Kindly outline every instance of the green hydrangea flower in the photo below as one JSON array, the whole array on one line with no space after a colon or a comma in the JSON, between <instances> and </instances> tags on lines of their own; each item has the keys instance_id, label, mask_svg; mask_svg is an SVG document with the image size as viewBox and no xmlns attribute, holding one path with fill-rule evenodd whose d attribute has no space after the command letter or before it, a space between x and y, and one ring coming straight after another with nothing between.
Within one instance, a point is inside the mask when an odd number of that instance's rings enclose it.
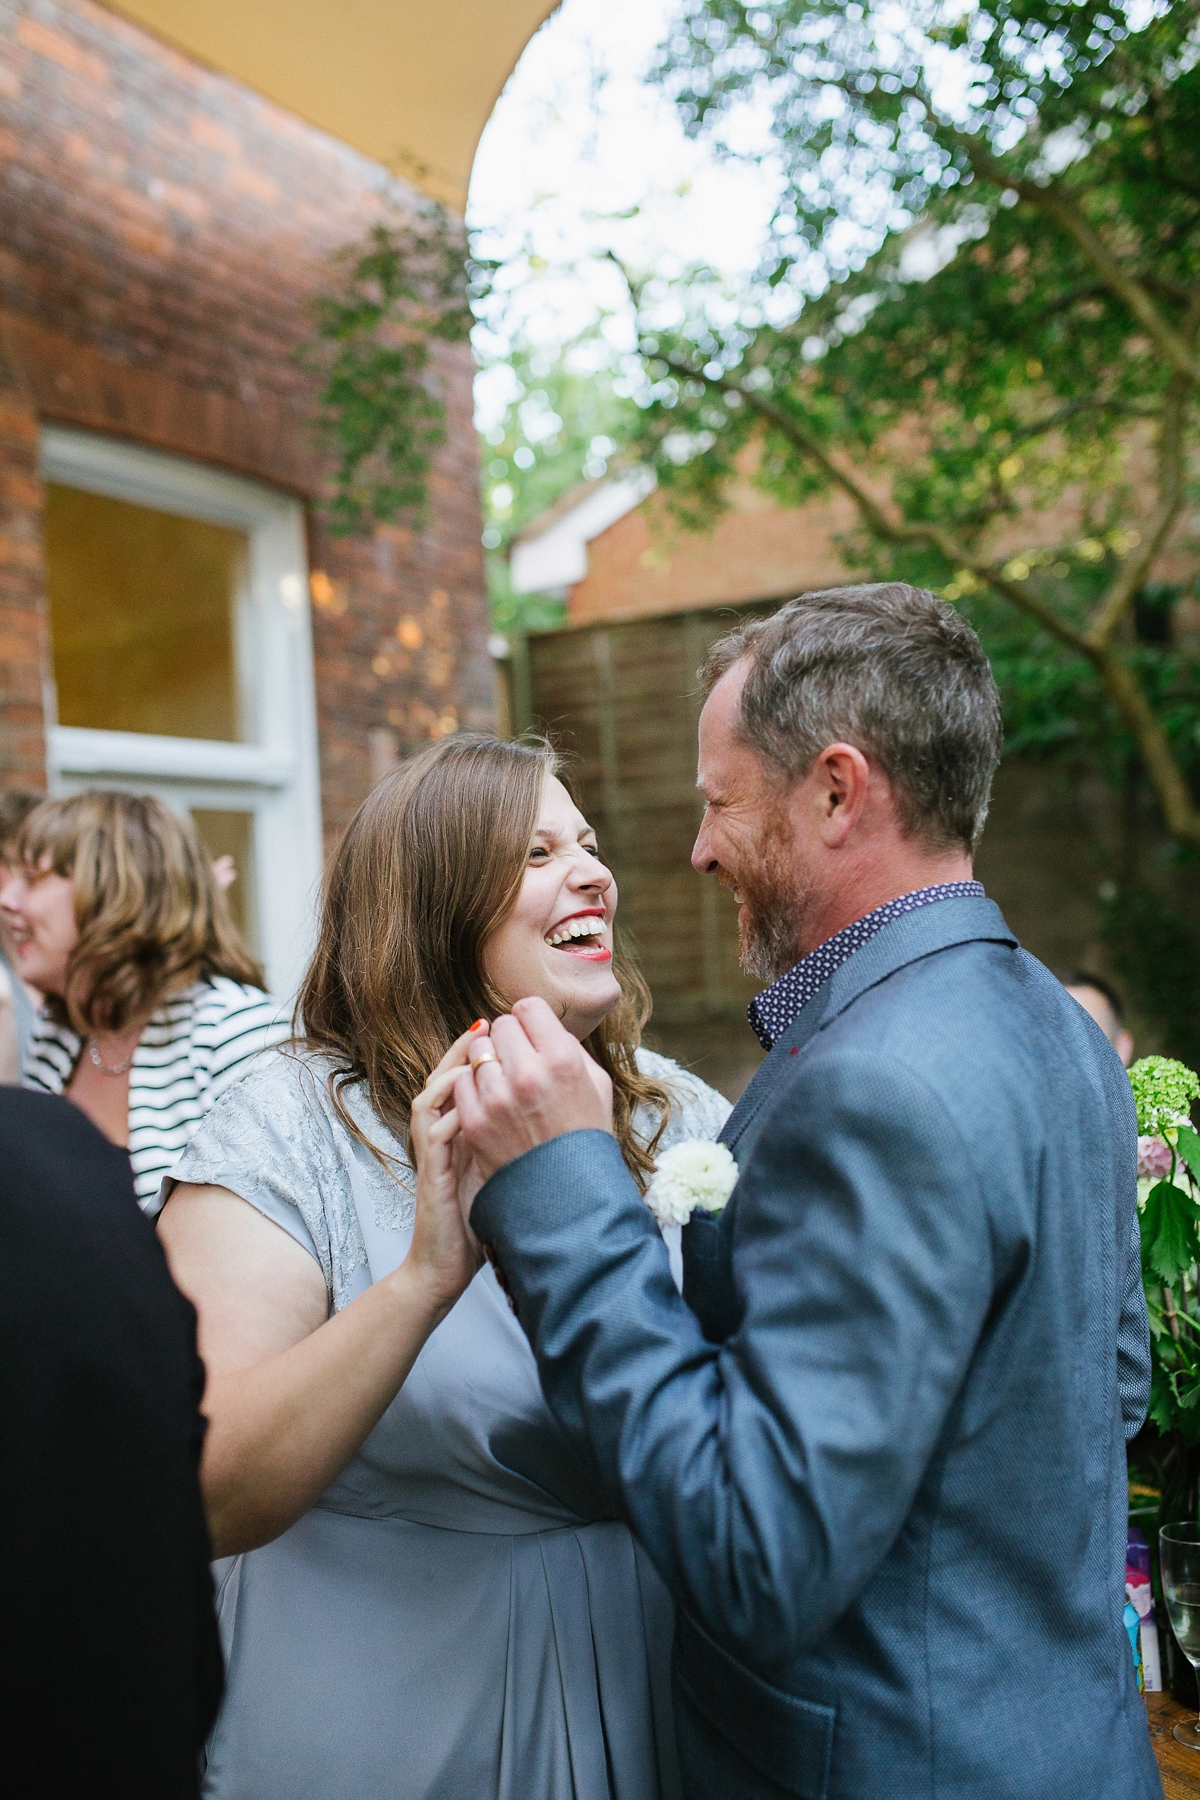
<instances>
[{"instance_id":1,"label":"green hydrangea flower","mask_svg":"<svg viewBox=\"0 0 1200 1800\"><path fill-rule=\"evenodd\" d=\"M1189 1124L1190 1102L1200 1093L1200 1076L1181 1062L1160 1056L1148 1056L1138 1060L1128 1072L1136 1103L1139 1135L1151 1137L1163 1137L1173 1144L1175 1127Z\"/></svg>"}]
</instances>

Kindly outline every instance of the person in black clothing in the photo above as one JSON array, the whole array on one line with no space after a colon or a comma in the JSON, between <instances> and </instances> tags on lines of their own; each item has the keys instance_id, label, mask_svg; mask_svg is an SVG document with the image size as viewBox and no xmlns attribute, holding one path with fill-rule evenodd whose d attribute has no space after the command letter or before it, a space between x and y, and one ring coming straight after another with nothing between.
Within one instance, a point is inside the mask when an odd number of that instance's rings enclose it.
<instances>
[{"instance_id":1,"label":"person in black clothing","mask_svg":"<svg viewBox=\"0 0 1200 1800\"><path fill-rule=\"evenodd\" d=\"M83 1800L107 1791L127 1800L193 1800L200 1788L199 1756L220 1697L222 1674L198 1471L204 1424L199 1408L205 1376L196 1351L194 1311L173 1284L153 1229L135 1204L129 1159L65 1099L0 1088L0 1618L6 1668L0 1684L0 1760L8 1792L33 1800Z\"/></svg>"}]
</instances>

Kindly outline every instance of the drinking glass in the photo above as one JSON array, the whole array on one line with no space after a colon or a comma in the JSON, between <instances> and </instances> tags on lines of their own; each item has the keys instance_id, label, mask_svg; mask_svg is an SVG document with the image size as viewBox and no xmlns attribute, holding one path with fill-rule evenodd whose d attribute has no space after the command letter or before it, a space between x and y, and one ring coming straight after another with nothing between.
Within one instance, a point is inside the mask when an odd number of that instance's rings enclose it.
<instances>
[{"instance_id":1,"label":"drinking glass","mask_svg":"<svg viewBox=\"0 0 1200 1800\"><path fill-rule=\"evenodd\" d=\"M1162 1582L1170 1623L1180 1648L1200 1677L1200 1522L1186 1522L1164 1525L1159 1532ZM1174 1736L1182 1744L1200 1750L1200 1721L1175 1725Z\"/></svg>"}]
</instances>

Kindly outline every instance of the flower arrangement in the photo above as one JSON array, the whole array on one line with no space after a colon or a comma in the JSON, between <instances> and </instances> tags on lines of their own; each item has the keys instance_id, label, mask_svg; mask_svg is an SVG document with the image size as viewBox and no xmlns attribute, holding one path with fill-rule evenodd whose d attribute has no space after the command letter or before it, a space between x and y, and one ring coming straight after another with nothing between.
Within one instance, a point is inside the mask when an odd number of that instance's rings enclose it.
<instances>
[{"instance_id":1,"label":"flower arrangement","mask_svg":"<svg viewBox=\"0 0 1200 1800\"><path fill-rule=\"evenodd\" d=\"M659 1158L656 1171L645 1193L645 1202L661 1225L683 1225L696 1208L715 1214L723 1209L738 1179L738 1166L726 1145L709 1140L689 1139L670 1147Z\"/></svg>"},{"instance_id":2,"label":"flower arrangement","mask_svg":"<svg viewBox=\"0 0 1200 1800\"><path fill-rule=\"evenodd\" d=\"M1152 1377L1150 1419L1163 1432L1178 1431L1186 1442L1200 1442L1200 1293L1197 1265L1200 1258L1200 1140L1190 1121L1189 1106L1200 1093L1200 1077L1184 1064L1158 1055L1140 1059L1128 1072L1138 1113L1138 1201L1140 1213L1143 1274L1152 1338Z\"/></svg>"}]
</instances>

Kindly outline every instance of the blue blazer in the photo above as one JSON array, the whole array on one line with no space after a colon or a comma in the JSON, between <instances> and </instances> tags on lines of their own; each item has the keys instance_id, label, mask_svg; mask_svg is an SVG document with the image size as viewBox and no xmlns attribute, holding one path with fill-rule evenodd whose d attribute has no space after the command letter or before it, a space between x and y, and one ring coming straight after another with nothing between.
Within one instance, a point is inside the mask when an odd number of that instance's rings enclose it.
<instances>
[{"instance_id":1,"label":"blue blazer","mask_svg":"<svg viewBox=\"0 0 1200 1800\"><path fill-rule=\"evenodd\" d=\"M503 1264L555 1415L594 1462L676 1598L675 1696L685 1793L704 1800L1149 1800L1162 1794L1121 1618L1126 1518L1125 1436L1141 1422L1148 1394L1148 1336L1137 1255L1134 1109L1127 1079L1108 1041L1047 970L1021 950L991 901L945 900L892 921L835 973L765 1060L725 1128L741 1177L724 1213L685 1230L685 1302L675 1291L661 1239L611 1136L578 1131L541 1145L501 1171L480 1191L471 1222Z\"/></svg>"}]
</instances>

